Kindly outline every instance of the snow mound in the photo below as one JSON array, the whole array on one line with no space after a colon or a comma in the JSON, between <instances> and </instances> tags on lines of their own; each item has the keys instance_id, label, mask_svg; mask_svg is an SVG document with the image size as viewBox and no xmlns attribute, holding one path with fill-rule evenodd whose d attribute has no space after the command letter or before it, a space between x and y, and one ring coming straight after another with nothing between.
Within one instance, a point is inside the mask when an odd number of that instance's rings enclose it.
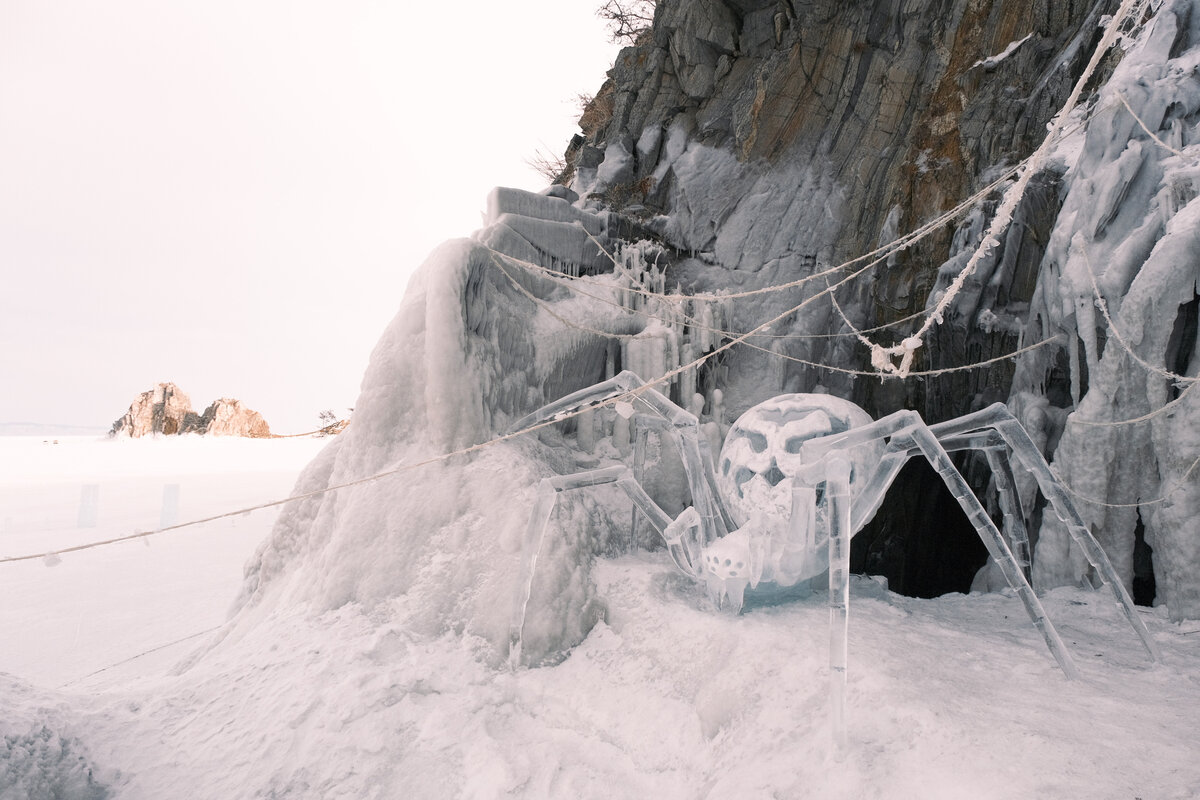
<instances>
[{"instance_id":1,"label":"snow mound","mask_svg":"<svg viewBox=\"0 0 1200 800\"><path fill-rule=\"evenodd\" d=\"M33 800L43 798L57 800L104 800L110 796L108 789L95 780L92 767L81 753L79 740L65 740L43 725L24 735L5 735L0 746L0 800Z\"/></svg>"}]
</instances>

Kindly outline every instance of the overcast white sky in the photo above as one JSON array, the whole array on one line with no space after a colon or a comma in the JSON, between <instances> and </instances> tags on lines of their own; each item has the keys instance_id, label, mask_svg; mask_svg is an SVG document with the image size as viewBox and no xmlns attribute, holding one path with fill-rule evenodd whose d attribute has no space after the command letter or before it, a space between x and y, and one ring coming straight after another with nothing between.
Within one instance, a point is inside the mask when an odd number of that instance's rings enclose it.
<instances>
[{"instance_id":1,"label":"overcast white sky","mask_svg":"<svg viewBox=\"0 0 1200 800\"><path fill-rule=\"evenodd\" d=\"M237 397L264 414L275 432L312 430L320 410L353 405L370 350L397 309L409 274L438 243L476 230L489 188L499 184L538 190L545 184L524 162L539 149L561 154L576 126L575 94L597 91L616 53L594 11L599 0L464 0L443 4L412 4L398 0L53 0L0 0L0 421L109 426L138 393L165 379L178 383L199 410L219 396Z\"/></svg>"}]
</instances>

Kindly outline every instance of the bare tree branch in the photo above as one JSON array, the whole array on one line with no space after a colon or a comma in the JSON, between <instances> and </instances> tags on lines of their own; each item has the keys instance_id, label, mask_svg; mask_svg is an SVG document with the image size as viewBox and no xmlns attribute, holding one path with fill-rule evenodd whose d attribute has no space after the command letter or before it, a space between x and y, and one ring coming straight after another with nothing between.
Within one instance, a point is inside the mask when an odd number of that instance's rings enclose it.
<instances>
[{"instance_id":1,"label":"bare tree branch","mask_svg":"<svg viewBox=\"0 0 1200 800\"><path fill-rule=\"evenodd\" d=\"M642 35L652 27L657 0L605 0L595 14L607 22L611 41L635 44Z\"/></svg>"}]
</instances>

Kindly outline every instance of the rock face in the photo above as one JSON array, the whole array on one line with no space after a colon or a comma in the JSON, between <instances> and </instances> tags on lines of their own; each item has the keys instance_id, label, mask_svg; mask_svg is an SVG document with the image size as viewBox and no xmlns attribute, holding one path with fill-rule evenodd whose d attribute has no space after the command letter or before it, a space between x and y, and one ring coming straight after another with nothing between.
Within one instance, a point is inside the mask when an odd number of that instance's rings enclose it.
<instances>
[{"instance_id":1,"label":"rock face","mask_svg":"<svg viewBox=\"0 0 1200 800\"><path fill-rule=\"evenodd\" d=\"M200 416L199 432L210 435L254 437L270 437L269 426L259 413L248 408L238 400L229 398L222 398L213 402Z\"/></svg>"},{"instance_id":2,"label":"rock face","mask_svg":"<svg viewBox=\"0 0 1200 800\"><path fill-rule=\"evenodd\" d=\"M1119 570L1132 581L1135 549L1145 566L1153 550L1159 597L1175 615L1200 616L1200 580L1183 590L1179 574L1200 571L1200 530L1191 515L1200 503L1196 398L1183 396L1197 373L1197 239L1188 229L1199 185L1192 172L1200 89L1195 66L1200 17L1194 1L1166 1L1151 20L1135 19L1127 50L1106 55L1062 144L1032 183L999 245L984 260L919 350L916 363L931 375L905 381L870 378L869 354L850 333L887 326L869 336L883 347L902 341L916 326L902 321L932 307L975 250L998 203L996 193L915 244L867 268L835 293L839 307L818 303L772 331L811 338L775 339L768 348L787 361L771 370L767 354L738 348L725 363L727 414L738 411L780 389L807 391L819 386L857 401L876 417L907 406L933 422L1005 400L1039 436ZM671 281L691 274L692 253L727 272L709 283L744 289L817 277L817 288L847 278L849 269L821 278L819 268L860 256L946 212L1031 153L1081 73L1117 2L843 2L770 0L660 1L652 34L620 54L599 97L609 115L592 113L583 141L574 142L576 193L643 223L676 257L657 261ZM915 465L903 474L888 506L854 542L857 568L887 574L893 587L918 595L960 590L985 555L928 469ZM1084 563L1054 519L1039 525L1041 500L1031 488L1024 499L1035 534L1043 533L1036 576L1043 587L1086 580ZM745 330L770 317L772 308L748 303L728 310L729 330ZM1043 342L1044 348L974 369L965 368ZM985 489L988 471L975 469L974 482Z\"/></svg>"},{"instance_id":3,"label":"rock face","mask_svg":"<svg viewBox=\"0 0 1200 800\"><path fill-rule=\"evenodd\" d=\"M223 398L214 402L201 415L195 412L187 395L174 384L169 382L159 384L152 389L137 396L124 416L114 422L109 436L141 437L147 435L173 435L189 433L252 437L270 437L269 426L259 413L247 408L238 400Z\"/></svg>"},{"instance_id":4,"label":"rock face","mask_svg":"<svg viewBox=\"0 0 1200 800\"><path fill-rule=\"evenodd\" d=\"M161 383L137 396L124 416L114 422L110 435L124 435L136 438L156 434L171 435L197 431L201 417L192 409L191 400L174 383Z\"/></svg>"}]
</instances>

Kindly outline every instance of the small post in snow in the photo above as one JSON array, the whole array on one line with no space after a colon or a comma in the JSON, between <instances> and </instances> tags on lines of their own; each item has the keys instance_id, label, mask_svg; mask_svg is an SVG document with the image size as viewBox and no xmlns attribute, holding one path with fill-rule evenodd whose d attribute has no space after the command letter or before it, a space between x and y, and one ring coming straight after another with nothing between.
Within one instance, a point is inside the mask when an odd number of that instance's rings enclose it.
<instances>
[{"instance_id":1,"label":"small post in snow","mask_svg":"<svg viewBox=\"0 0 1200 800\"><path fill-rule=\"evenodd\" d=\"M98 506L99 484L86 484L81 487L80 501L78 513L77 528L93 528L97 526L98 520Z\"/></svg>"}]
</instances>

